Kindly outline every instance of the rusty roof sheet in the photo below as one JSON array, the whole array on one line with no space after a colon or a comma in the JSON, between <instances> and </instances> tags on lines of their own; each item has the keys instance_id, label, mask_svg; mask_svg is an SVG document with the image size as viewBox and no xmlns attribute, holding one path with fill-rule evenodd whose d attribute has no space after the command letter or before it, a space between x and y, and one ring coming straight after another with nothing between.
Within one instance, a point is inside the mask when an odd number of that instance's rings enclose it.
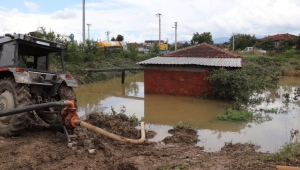
<instances>
[{"instance_id":1,"label":"rusty roof sheet","mask_svg":"<svg viewBox=\"0 0 300 170\"><path fill-rule=\"evenodd\" d=\"M156 57L140 62L136 63L142 65L195 65L208 66L227 67L242 67L242 58L208 58L190 57Z\"/></svg>"},{"instance_id":2,"label":"rusty roof sheet","mask_svg":"<svg viewBox=\"0 0 300 170\"><path fill-rule=\"evenodd\" d=\"M196 45L174 51L171 52L163 55L163 57L187 57L206 58L241 58L242 56L238 54L233 53L229 51L227 51L206 43L202 43Z\"/></svg>"}]
</instances>

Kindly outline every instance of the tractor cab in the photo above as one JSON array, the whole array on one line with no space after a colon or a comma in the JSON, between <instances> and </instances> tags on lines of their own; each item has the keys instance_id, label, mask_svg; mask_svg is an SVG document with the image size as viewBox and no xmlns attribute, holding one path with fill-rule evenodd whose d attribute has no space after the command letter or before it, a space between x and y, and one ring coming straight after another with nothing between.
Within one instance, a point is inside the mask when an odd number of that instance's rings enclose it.
<instances>
[{"instance_id":1,"label":"tractor cab","mask_svg":"<svg viewBox=\"0 0 300 170\"><path fill-rule=\"evenodd\" d=\"M17 34L12 35L7 33L4 37L0 38L0 53L2 54L0 57L0 67L13 67L22 68L26 70L36 70L48 72L59 72L64 73L65 69L62 54L63 48L62 44L37 38L32 36L27 35ZM50 61L55 63L55 68L49 68Z\"/></svg>"}]
</instances>

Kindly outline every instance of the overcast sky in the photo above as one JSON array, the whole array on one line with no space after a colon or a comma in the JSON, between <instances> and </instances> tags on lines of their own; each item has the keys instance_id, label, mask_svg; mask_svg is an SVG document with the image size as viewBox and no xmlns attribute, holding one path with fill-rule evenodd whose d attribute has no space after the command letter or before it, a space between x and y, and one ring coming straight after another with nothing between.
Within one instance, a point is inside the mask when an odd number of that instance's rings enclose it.
<instances>
[{"instance_id":1,"label":"overcast sky","mask_svg":"<svg viewBox=\"0 0 300 170\"><path fill-rule=\"evenodd\" d=\"M134 42L143 42L146 40L154 39L158 40L159 36L159 19L154 15L161 12L161 39L165 41L174 42L175 36L174 22L178 22L177 41L190 40L194 32L211 32L213 38L224 37L230 37L233 33L254 34L257 36L263 36L281 33L287 33L299 35L300 31L300 0L194 0L86 0L86 24L93 24L90 28L90 37L96 40L107 40L106 30L110 32L109 39L115 37L119 34L124 35L125 41ZM7 33L27 33L31 31L35 31L39 26L44 26L49 30L53 30L57 33L69 35L74 34L76 40L82 41L82 0L13 0L9 1L1 1L0 6L0 35ZM86 25L86 39L88 36L88 30Z\"/></svg>"}]
</instances>

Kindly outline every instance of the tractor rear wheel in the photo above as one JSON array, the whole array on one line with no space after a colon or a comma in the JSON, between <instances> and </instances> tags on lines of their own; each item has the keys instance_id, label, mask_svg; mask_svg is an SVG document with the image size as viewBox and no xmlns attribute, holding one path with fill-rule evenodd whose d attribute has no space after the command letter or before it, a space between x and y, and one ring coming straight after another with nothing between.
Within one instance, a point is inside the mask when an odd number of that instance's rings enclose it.
<instances>
[{"instance_id":1,"label":"tractor rear wheel","mask_svg":"<svg viewBox=\"0 0 300 170\"><path fill-rule=\"evenodd\" d=\"M0 80L0 111L3 110L11 109L19 107L23 107L31 104L31 96L29 92L29 88L26 85L18 84L15 82L14 78L10 77L11 78L5 78L2 80ZM3 117L0 117L0 135L5 137L16 136L20 134L22 130L23 130L28 126L27 122L28 118L28 116L27 112L17 114Z\"/></svg>"}]
</instances>

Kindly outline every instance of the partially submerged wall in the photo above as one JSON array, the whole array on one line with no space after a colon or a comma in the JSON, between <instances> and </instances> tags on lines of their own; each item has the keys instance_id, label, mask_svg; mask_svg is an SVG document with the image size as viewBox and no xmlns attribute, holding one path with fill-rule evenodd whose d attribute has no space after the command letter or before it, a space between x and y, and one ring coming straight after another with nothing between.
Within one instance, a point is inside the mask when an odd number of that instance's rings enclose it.
<instances>
[{"instance_id":1,"label":"partially submerged wall","mask_svg":"<svg viewBox=\"0 0 300 170\"><path fill-rule=\"evenodd\" d=\"M144 79L145 93L160 94L171 94L178 95L197 96L201 96L204 94L204 90L208 89L210 86L209 82L204 78L210 75L210 68L202 68L180 67L156 67L146 66L144 72Z\"/></svg>"}]
</instances>

